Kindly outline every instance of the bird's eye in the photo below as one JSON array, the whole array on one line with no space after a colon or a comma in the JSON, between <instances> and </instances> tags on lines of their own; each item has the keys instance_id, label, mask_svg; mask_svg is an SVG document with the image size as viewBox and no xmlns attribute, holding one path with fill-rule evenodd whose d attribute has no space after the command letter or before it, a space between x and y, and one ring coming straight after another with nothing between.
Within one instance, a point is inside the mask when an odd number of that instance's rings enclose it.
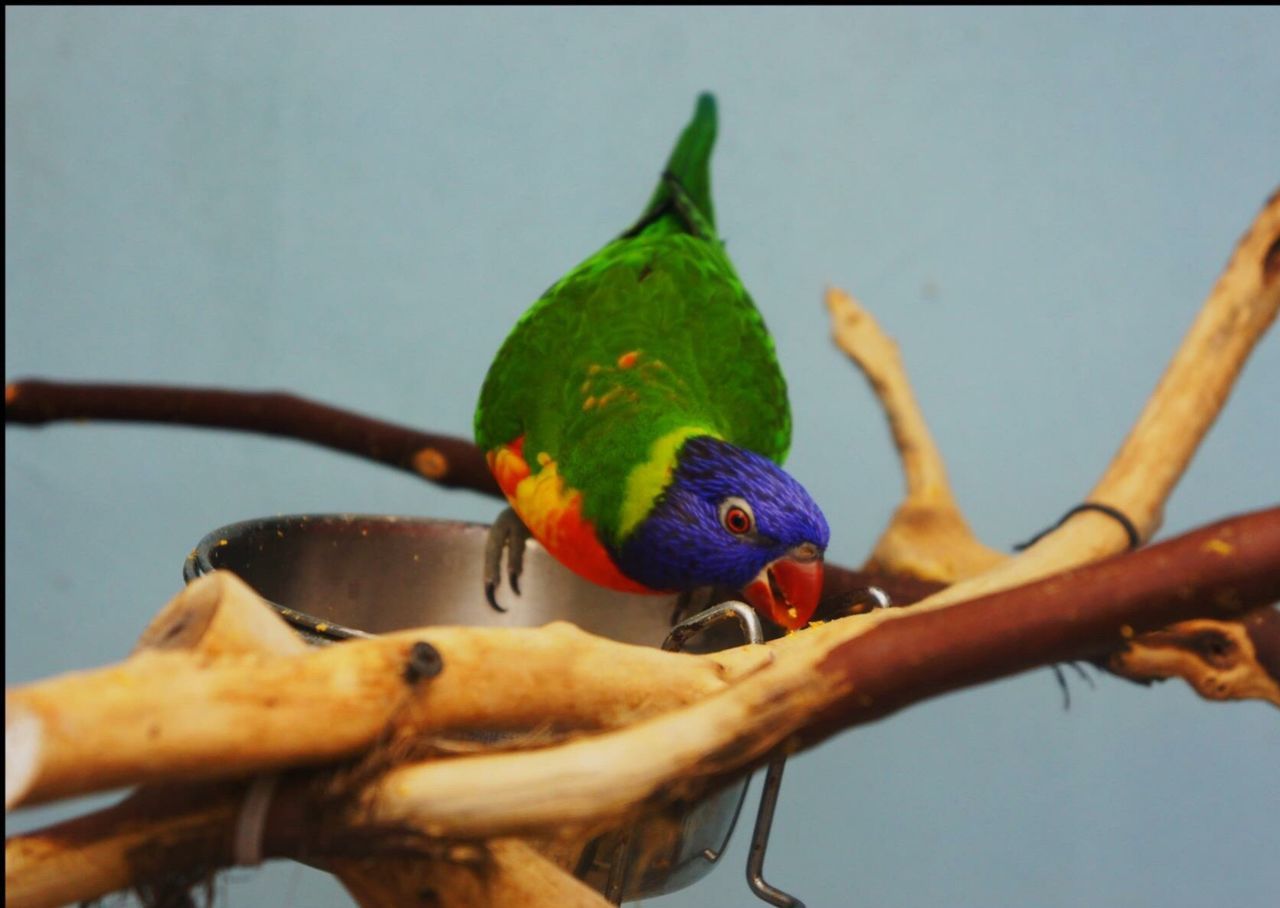
<instances>
[{"instance_id":1,"label":"bird's eye","mask_svg":"<svg viewBox=\"0 0 1280 908\"><path fill-rule=\"evenodd\" d=\"M743 499L735 497L730 497L721 502L719 509L720 520L725 529L735 535L746 535L754 529L755 521L750 505Z\"/></svg>"}]
</instances>

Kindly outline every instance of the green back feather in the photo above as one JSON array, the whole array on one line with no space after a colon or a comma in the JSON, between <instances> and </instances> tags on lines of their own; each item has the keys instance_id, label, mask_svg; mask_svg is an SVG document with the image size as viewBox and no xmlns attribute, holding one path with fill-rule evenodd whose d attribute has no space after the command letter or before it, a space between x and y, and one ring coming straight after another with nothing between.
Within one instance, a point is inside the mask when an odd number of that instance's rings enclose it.
<instances>
[{"instance_id":1,"label":"green back feather","mask_svg":"<svg viewBox=\"0 0 1280 908\"><path fill-rule=\"evenodd\" d=\"M567 483L583 493L583 509L606 541L618 542L629 474L648 459L656 440L683 427L695 426L781 462L790 442L790 418L786 389L765 324L713 232L708 167L716 128L714 99L703 94L667 165L676 182L662 180L637 224L554 284L520 319L499 352L487 376L476 413L476 440L487 451L524 435L526 458L535 471L537 453L547 451ZM622 369L618 358L638 350L635 366Z\"/></svg>"},{"instance_id":2,"label":"green back feather","mask_svg":"<svg viewBox=\"0 0 1280 908\"><path fill-rule=\"evenodd\" d=\"M683 131L666 163L663 174L670 174L682 187L714 235L715 229L714 208L711 195L710 162L717 131L717 111L715 99L710 93L703 93L698 97L693 118ZM643 224L669 211L673 201L671 187L665 179L660 180L638 223Z\"/></svg>"}]
</instances>

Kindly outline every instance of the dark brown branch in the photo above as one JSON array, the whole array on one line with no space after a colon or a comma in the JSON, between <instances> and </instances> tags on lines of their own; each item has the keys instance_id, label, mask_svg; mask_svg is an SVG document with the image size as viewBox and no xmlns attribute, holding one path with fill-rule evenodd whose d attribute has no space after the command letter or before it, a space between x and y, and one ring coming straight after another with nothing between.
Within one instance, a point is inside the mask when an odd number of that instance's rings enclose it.
<instances>
[{"instance_id":1,"label":"dark brown branch","mask_svg":"<svg viewBox=\"0 0 1280 908\"><path fill-rule=\"evenodd\" d=\"M99 383L78 383L25 379L6 385L5 422L36 425L69 420L97 420L182 425L247 431L310 442L400 469L443 486L468 489L497 497L502 497L479 449L466 439L428 433L315 402L285 392L260 392L205 388Z\"/></svg>"},{"instance_id":2,"label":"dark brown branch","mask_svg":"<svg viewBox=\"0 0 1280 908\"><path fill-rule=\"evenodd\" d=\"M1228 519L1159 544L1077 568L1034 583L984 596L955 607L915 610L836 647L825 659L821 672L837 677L855 693L828 708L803 734L806 743L933 696L1053 662L1103 658L1137 636L1200 617L1239 622L1249 612L1280 600L1280 507ZM1273 652L1274 617L1264 611L1247 616L1268 656L1257 661L1272 682L1280 684Z\"/></svg>"},{"instance_id":3,"label":"dark brown branch","mask_svg":"<svg viewBox=\"0 0 1280 908\"><path fill-rule=\"evenodd\" d=\"M1255 611L1241 621L1254 648L1256 658L1261 668L1280 684L1280 609L1273 608Z\"/></svg>"},{"instance_id":4,"label":"dark brown branch","mask_svg":"<svg viewBox=\"0 0 1280 908\"><path fill-rule=\"evenodd\" d=\"M426 433L283 392L258 392L208 388L110 383L81 383L24 379L6 385L5 423L38 426L55 422L92 420L168 424L247 431L312 443L390 466L446 487L466 489L503 498L478 447L463 438ZM826 597L816 618L826 621L850 613L847 604L850 592L874 584L883 587L897 605L910 603L941 588L939 584L877 572L854 571L835 565L827 565Z\"/></svg>"}]
</instances>

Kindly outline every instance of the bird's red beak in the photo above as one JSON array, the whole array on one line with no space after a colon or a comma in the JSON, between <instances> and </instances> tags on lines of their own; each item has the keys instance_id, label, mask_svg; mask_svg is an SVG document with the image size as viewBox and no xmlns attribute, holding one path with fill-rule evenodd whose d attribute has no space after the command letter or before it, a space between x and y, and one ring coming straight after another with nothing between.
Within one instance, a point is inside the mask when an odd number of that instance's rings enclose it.
<instances>
[{"instance_id":1,"label":"bird's red beak","mask_svg":"<svg viewBox=\"0 0 1280 908\"><path fill-rule=\"evenodd\" d=\"M789 630L798 629L806 625L817 607L823 584L823 570L822 551L812 544L807 543L797 547L769 564L744 588L743 595L757 611L775 623Z\"/></svg>"}]
</instances>

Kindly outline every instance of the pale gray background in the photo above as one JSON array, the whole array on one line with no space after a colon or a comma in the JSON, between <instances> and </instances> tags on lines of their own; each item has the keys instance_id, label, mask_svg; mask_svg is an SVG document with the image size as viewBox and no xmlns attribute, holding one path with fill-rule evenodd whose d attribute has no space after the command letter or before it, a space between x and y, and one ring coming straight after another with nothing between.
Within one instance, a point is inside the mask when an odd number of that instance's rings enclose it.
<instances>
[{"instance_id":1,"label":"pale gray background","mask_svg":"<svg viewBox=\"0 0 1280 908\"><path fill-rule=\"evenodd\" d=\"M699 89L717 91L723 120L713 180L728 247L776 336L796 415L792 467L823 505L833 528L832 559L853 565L865 554L899 496L898 470L875 402L830 342L820 291L831 282L858 293L899 341L962 502L983 538L1004 547L1044 525L1085 494L1116 448L1240 234L1280 178L1280 16L1275 9L1197 10L110 10L6 9L5 374L285 388L394 420L465 435L484 370L515 317L550 283L636 216ZM1178 683L1145 690L1105 676L1065 714L1048 670L927 704L842 737L792 762L777 822L768 876L817 906L1275 905L1279 721L1270 706L1206 704ZM236 519L279 513L346 511L491 519L497 503L468 493L446 493L372 464L290 442L192 430L68 426L6 430L6 682L12 683L121 658L149 617L179 588L181 560L204 531ZM1279 354L1269 337L1169 505L1165 534L1280 500ZM229 906L347 904L322 874L280 865L227 887ZM703 884L653 906L752 905L741 875L747 836L741 829L725 865ZM44 811L18 814L8 830L49 819Z\"/></svg>"}]
</instances>

